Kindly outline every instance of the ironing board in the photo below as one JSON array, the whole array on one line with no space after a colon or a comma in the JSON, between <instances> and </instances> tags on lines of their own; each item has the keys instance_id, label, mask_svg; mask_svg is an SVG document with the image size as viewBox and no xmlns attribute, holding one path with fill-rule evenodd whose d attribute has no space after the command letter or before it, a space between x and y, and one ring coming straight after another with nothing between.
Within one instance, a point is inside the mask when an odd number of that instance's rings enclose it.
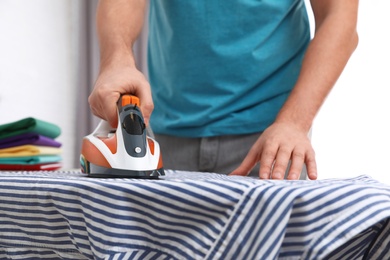
<instances>
[{"instance_id":1,"label":"ironing board","mask_svg":"<svg viewBox=\"0 0 390 260\"><path fill-rule=\"evenodd\" d=\"M183 172L167 170L164 178L160 180L122 179L101 179L89 178L77 171L39 172L0 172L0 259L204 259L390 259L390 187L366 176L361 176L351 179L334 179L314 181L265 181L248 177L230 176L208 173Z\"/></svg>"}]
</instances>

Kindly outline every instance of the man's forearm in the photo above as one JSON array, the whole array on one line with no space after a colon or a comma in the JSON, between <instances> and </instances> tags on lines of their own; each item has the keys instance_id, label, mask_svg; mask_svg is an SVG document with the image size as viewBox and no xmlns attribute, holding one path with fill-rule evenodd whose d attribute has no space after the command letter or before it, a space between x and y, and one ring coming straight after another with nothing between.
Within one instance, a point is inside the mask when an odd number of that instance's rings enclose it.
<instances>
[{"instance_id":1,"label":"man's forearm","mask_svg":"<svg viewBox=\"0 0 390 260\"><path fill-rule=\"evenodd\" d=\"M100 0L98 5L96 18L97 24L97 30L100 48L100 62L101 68L107 66L112 65L113 62L121 61L125 59L133 65L135 64L132 52L132 47L142 29L144 19L146 4L146 0Z\"/></svg>"},{"instance_id":2,"label":"man's forearm","mask_svg":"<svg viewBox=\"0 0 390 260\"><path fill-rule=\"evenodd\" d=\"M339 77L353 52L357 46L358 38L356 31L357 15L357 1L351 0L345 0L333 5L326 6L325 2L333 2L329 1L322 2L314 1L313 6L316 17L316 31L315 36L310 44L304 59L300 75L294 89L279 114L276 120L278 122L292 122L298 127L305 131L309 130L315 117L324 101Z\"/></svg>"}]
</instances>

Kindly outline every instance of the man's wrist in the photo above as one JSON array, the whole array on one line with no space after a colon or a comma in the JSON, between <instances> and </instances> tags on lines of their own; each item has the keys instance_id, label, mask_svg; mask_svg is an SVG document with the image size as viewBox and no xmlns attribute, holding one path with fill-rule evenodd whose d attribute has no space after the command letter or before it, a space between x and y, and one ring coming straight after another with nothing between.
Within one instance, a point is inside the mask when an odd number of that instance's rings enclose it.
<instances>
[{"instance_id":1,"label":"man's wrist","mask_svg":"<svg viewBox=\"0 0 390 260\"><path fill-rule=\"evenodd\" d=\"M131 50L114 50L116 51L107 52L103 52L101 53L100 64L100 68L103 69L108 67L119 66L123 67L126 66L135 67L136 65L135 61L134 56Z\"/></svg>"}]
</instances>

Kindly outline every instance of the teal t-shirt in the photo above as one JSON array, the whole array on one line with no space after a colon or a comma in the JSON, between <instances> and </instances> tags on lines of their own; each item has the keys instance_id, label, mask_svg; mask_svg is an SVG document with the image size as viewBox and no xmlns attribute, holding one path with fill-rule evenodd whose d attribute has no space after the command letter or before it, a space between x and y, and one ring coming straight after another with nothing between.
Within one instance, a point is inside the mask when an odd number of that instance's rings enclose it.
<instances>
[{"instance_id":1,"label":"teal t-shirt","mask_svg":"<svg viewBox=\"0 0 390 260\"><path fill-rule=\"evenodd\" d=\"M302 60L310 39L310 28L304 0L151 0L150 5L149 20L148 71L155 107L151 119L152 130L157 133L187 137L200 137L261 132L272 123L295 83L300 71Z\"/></svg>"}]
</instances>

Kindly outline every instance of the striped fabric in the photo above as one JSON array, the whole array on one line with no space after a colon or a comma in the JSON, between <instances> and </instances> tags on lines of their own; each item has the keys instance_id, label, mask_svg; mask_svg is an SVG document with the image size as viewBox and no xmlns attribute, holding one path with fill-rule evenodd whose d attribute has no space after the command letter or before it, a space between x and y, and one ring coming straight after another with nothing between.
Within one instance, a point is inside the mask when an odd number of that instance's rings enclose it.
<instances>
[{"instance_id":1,"label":"striped fabric","mask_svg":"<svg viewBox=\"0 0 390 260\"><path fill-rule=\"evenodd\" d=\"M352 179L334 179L314 181L262 181L254 178L206 173L168 171L162 180L122 179L98 179L88 178L78 172L0 172L0 259L175 259L386 259L390 259L390 187L363 175Z\"/></svg>"}]
</instances>

